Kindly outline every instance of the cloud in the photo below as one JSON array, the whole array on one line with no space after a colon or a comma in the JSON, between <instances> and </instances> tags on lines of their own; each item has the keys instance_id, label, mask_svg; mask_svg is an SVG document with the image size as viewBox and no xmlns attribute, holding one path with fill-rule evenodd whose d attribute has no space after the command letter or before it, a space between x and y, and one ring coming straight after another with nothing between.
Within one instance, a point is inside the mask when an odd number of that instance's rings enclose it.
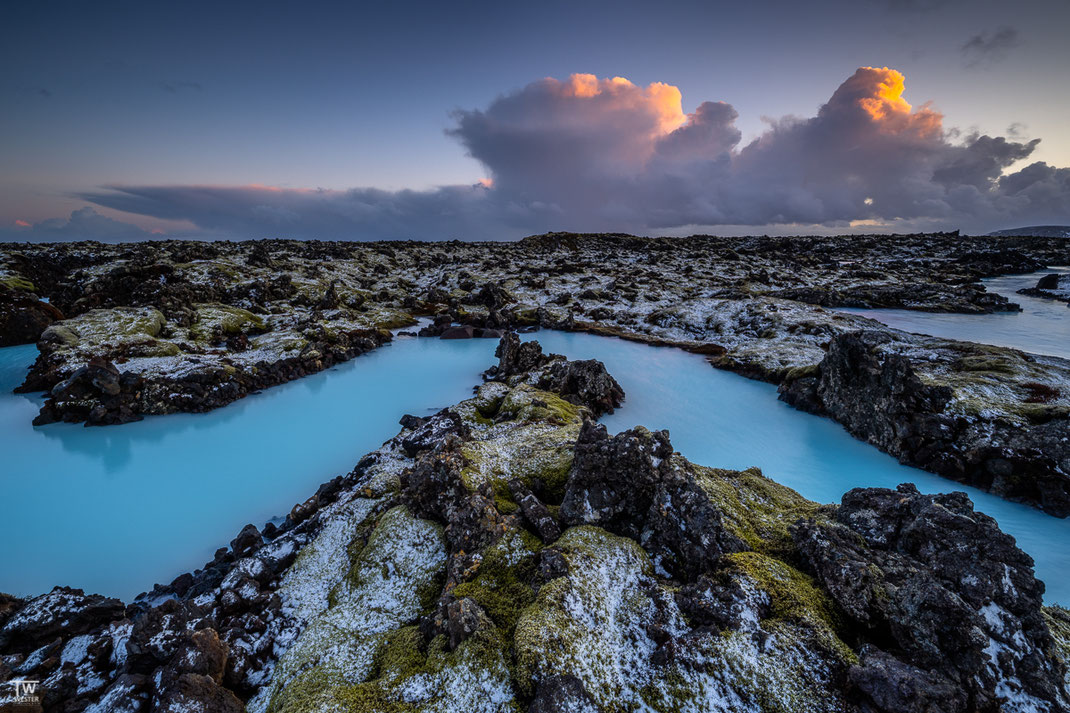
<instances>
[{"instance_id":1,"label":"cloud","mask_svg":"<svg viewBox=\"0 0 1070 713\"><path fill-rule=\"evenodd\" d=\"M164 219L188 220L209 234L242 238L262 237L338 239L342 240L487 238L516 233L514 222L522 223L534 217L520 207L504 206L488 197L491 191L481 183L470 186L448 186L428 191L386 191L375 189L330 190L320 189L284 189L261 186L224 187L210 186L113 186L104 191L84 194L85 200L117 210Z\"/></svg>"},{"instance_id":2,"label":"cloud","mask_svg":"<svg viewBox=\"0 0 1070 713\"><path fill-rule=\"evenodd\" d=\"M994 31L982 33L972 36L961 46L960 50L967 67L973 67L992 64L1004 59L1008 52L1020 44L1019 34L1016 29L1009 27L1002 27Z\"/></svg>"},{"instance_id":3,"label":"cloud","mask_svg":"<svg viewBox=\"0 0 1070 713\"><path fill-rule=\"evenodd\" d=\"M153 235L134 225L101 215L91 207L83 207L72 212L69 218L61 218L49 219L34 223L19 219L13 221L13 228L5 229L0 228L0 241L29 242L92 240L111 242L146 239Z\"/></svg>"},{"instance_id":4,"label":"cloud","mask_svg":"<svg viewBox=\"0 0 1070 713\"><path fill-rule=\"evenodd\" d=\"M576 74L566 80L543 79L496 99L483 109L456 112L449 134L485 167L488 179L469 185L443 186L429 191L329 190L196 186L113 186L81 196L94 204L162 219L190 221L206 232L237 237L277 236L344 239L501 239L550 230L618 230L636 232L669 232L689 227L794 225L839 227L883 225L958 227L979 232L1014 223L1066 221L1070 211L1070 170L1037 163L1007 175L1008 168L1030 156L1039 141L961 133L943 126L943 117L929 105L913 106L906 100L904 75L890 68L862 67L844 81L813 117L785 117L772 121L766 133L742 146L735 108L724 102L702 102L692 113L683 112L680 90L663 82L641 87L625 79Z\"/></svg>"}]
</instances>

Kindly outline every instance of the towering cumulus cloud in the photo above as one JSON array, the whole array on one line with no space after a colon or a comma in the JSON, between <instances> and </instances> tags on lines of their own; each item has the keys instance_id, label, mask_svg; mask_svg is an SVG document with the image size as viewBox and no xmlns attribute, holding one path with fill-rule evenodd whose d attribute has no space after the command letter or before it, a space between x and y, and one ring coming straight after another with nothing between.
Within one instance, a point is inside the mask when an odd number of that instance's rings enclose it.
<instances>
[{"instance_id":1,"label":"towering cumulus cloud","mask_svg":"<svg viewBox=\"0 0 1070 713\"><path fill-rule=\"evenodd\" d=\"M690 226L797 224L842 227L854 221L959 226L976 231L1021 222L1065 222L1070 214L1070 170L1036 162L1008 175L1007 168L1030 155L1039 141L1022 142L984 135L970 135L961 141L943 127L941 115L927 106L913 107L904 97L904 76L893 69L862 67L841 84L813 118L783 117L755 140L743 146L732 105L707 101L685 114L679 89L660 82L642 88L623 78L601 79L589 74L573 74L568 80L544 79L495 100L484 110L458 111L450 134L484 165L492 180L469 186L450 186L428 191L306 191L259 188L167 187L116 186L84 197L100 205L161 218L186 219L206 230L245 236L278 235L335 238L500 238L549 229L645 231Z\"/></svg>"}]
</instances>

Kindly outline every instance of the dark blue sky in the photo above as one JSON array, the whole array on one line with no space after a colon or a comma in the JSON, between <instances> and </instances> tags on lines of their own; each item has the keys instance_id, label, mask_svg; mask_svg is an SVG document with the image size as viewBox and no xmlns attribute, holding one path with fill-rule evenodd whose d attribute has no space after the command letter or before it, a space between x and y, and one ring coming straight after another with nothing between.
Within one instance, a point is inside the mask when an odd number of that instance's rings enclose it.
<instances>
[{"instance_id":1,"label":"dark blue sky","mask_svg":"<svg viewBox=\"0 0 1070 713\"><path fill-rule=\"evenodd\" d=\"M852 2L656 3L457 2L411 3L78 2L12 1L0 10L4 41L0 46L0 226L67 217L103 186L268 186L286 188L414 188L471 183L494 172L466 155L465 145L443 133L456 125L455 110L488 109L498 97L547 76L566 80L574 72L625 77L641 87L660 81L679 87L684 114L706 101L724 101L736 108L742 147L768 128L762 118L812 117L842 82L860 66L893 67L907 76L905 97L915 108L931 100L945 127L1041 141L1030 156L1007 170L1039 160L1058 166L1070 165L1066 71L1070 66L1070 2L860 1ZM179 222L119 212L98 202L93 210L112 218L170 232L194 232L208 227L192 212L153 210L156 215L185 215Z\"/></svg>"}]
</instances>

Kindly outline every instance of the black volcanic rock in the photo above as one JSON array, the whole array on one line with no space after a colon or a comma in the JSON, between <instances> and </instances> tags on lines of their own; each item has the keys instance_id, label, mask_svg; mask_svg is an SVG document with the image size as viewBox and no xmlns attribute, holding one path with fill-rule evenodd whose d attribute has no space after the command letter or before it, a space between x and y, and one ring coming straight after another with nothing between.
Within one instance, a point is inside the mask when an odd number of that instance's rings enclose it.
<instances>
[{"instance_id":1,"label":"black volcanic rock","mask_svg":"<svg viewBox=\"0 0 1070 713\"><path fill-rule=\"evenodd\" d=\"M1070 515L1070 423L1064 410L1031 407L1029 402L1058 397L1059 390L1026 380L1030 371L1031 357L1015 352L995 353L964 343L922 337L920 344L908 341L915 338L872 330L845 333L832 340L816 372L783 382L780 387L781 399L804 410L832 416L852 434L867 441L905 462L1013 499L1031 503L1058 517ZM978 369L996 368L1001 380L1021 379L1023 388L1033 389L1038 396L1024 396L1019 407L1026 415L1022 423L1011 423L1007 417L987 417L983 409L972 418L951 407L953 398L965 398L950 386L921 378L918 369L931 367L941 363L951 375ZM982 389L977 399L986 398Z\"/></svg>"},{"instance_id":2,"label":"black volcanic rock","mask_svg":"<svg viewBox=\"0 0 1070 713\"><path fill-rule=\"evenodd\" d=\"M917 710L995 710L998 706L997 690L1020 691L1061 709L1070 703L1061 688L1062 666L1045 654L1054 646L1041 612L1043 585L1034 578L1032 559L1016 547L1013 538L1001 532L993 519L975 511L966 494L921 495L911 484L894 489L856 489L845 494L832 522L804 520L792 527L792 536L807 564L852 622L882 651L869 647L861 663L852 669L851 678L878 711L896 711L911 691L924 691L933 703Z\"/></svg>"},{"instance_id":3,"label":"black volcanic rock","mask_svg":"<svg viewBox=\"0 0 1070 713\"><path fill-rule=\"evenodd\" d=\"M499 358L499 364L486 371L485 378L500 381L506 381L523 374L532 374L532 380L539 388L556 393L573 403L587 407L597 416L612 412L619 407L625 396L623 389L607 371L603 363L597 360L566 360L560 355L544 355L541 347L537 341L520 342L516 333L508 332L502 338L494 354Z\"/></svg>"},{"instance_id":4,"label":"black volcanic rock","mask_svg":"<svg viewBox=\"0 0 1070 713\"><path fill-rule=\"evenodd\" d=\"M488 370L487 375L497 380L504 380L508 377L529 372L542 366L549 362L550 358L543 354L541 347L537 341L521 342L518 335L514 332L508 332L501 339L496 349L495 356L500 359L498 365Z\"/></svg>"},{"instance_id":5,"label":"black volcanic rock","mask_svg":"<svg viewBox=\"0 0 1070 713\"><path fill-rule=\"evenodd\" d=\"M0 650L8 651L27 652L52 641L57 635L74 636L99 627L123 616L126 606L119 600L96 595L86 595L83 590L57 586L50 592L32 599L12 614L0 629Z\"/></svg>"},{"instance_id":6,"label":"black volcanic rock","mask_svg":"<svg viewBox=\"0 0 1070 713\"><path fill-rule=\"evenodd\" d=\"M53 323L64 318L63 313L52 304L40 301L34 294L0 285L0 347L31 343L36 342L47 327Z\"/></svg>"}]
</instances>

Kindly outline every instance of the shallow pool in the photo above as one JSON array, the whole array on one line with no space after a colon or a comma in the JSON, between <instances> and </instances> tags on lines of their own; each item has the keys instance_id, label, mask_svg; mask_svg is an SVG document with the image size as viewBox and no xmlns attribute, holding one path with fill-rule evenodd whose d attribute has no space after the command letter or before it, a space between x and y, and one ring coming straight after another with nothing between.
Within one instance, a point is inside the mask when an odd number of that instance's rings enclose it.
<instances>
[{"instance_id":1,"label":"shallow pool","mask_svg":"<svg viewBox=\"0 0 1070 713\"><path fill-rule=\"evenodd\" d=\"M226 545L247 522L260 526L310 496L322 482L349 471L361 457L398 432L398 419L405 413L424 415L468 397L481 371L493 361L494 340L443 340L399 338L392 344L321 373L272 388L209 413L162 416L120 426L89 428L69 423L33 428L30 423L40 406L40 397L10 394L37 354L34 345L0 349L0 489L4 513L0 520L0 590L23 595L44 592L59 583L129 599L211 559L215 548Z\"/></svg>"},{"instance_id":2,"label":"shallow pool","mask_svg":"<svg viewBox=\"0 0 1070 713\"><path fill-rule=\"evenodd\" d=\"M91 428L60 423L34 429L30 424L40 398L9 394L35 355L34 346L0 349L0 446L5 513L0 524L0 591L33 595L60 583L127 598L202 564L249 521L259 525L308 497L320 483L350 470L360 457L396 433L402 413L425 414L469 396L480 372L493 362L494 341L401 338L391 345L328 371L268 390L208 414L160 416L117 427ZM863 486L893 487L909 480L928 493L962 488L1037 560L1037 574L1048 583L1048 601L1070 602L1070 523L905 466L850 436L834 422L797 411L776 400L776 387L711 368L703 357L676 350L584 334L543 332L533 335L549 350L575 358L600 358L628 393L623 407L603 420L614 433L638 424L669 429L675 448L697 463L728 468L760 467L771 477L815 500L835 503L847 489Z\"/></svg>"},{"instance_id":3,"label":"shallow pool","mask_svg":"<svg viewBox=\"0 0 1070 713\"><path fill-rule=\"evenodd\" d=\"M1008 275L982 280L987 290L1004 296L1023 307L1021 312L1004 312L985 315L933 313L893 309L863 309L847 308L839 310L872 318L895 328L910 332L1016 348L1027 352L1070 358L1070 309L1066 302L1017 294L1018 289L1033 287L1042 276L1053 273L1070 274L1070 267L1058 267L1023 275Z\"/></svg>"}]
</instances>

